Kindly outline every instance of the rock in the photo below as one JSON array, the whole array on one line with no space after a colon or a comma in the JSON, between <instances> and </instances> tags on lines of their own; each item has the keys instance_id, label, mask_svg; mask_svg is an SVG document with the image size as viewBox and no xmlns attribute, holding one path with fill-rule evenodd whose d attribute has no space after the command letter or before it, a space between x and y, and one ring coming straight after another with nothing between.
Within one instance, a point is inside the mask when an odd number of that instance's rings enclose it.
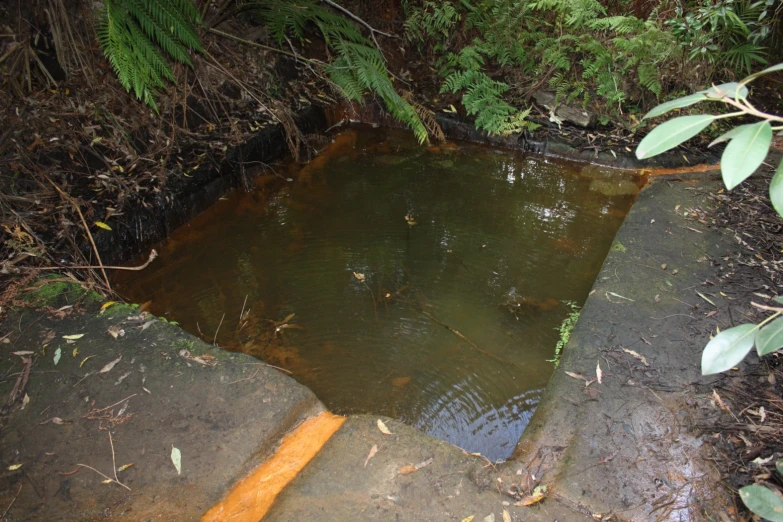
<instances>
[{"instance_id":1,"label":"rock","mask_svg":"<svg viewBox=\"0 0 783 522\"><path fill-rule=\"evenodd\" d=\"M597 122L597 116L593 113L584 110L580 107L576 107L572 105L567 105L562 103L556 103L556 98L555 94L547 91L536 91L533 95L536 102L550 110L555 109L555 116L564 122L568 122L584 128L591 128L595 126Z\"/></svg>"}]
</instances>

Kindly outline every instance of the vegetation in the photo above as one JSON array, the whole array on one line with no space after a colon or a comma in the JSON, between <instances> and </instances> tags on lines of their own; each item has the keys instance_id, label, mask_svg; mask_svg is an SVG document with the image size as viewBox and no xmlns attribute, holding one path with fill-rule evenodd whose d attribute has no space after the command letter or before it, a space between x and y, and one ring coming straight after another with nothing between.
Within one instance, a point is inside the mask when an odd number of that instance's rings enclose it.
<instances>
[{"instance_id":1,"label":"vegetation","mask_svg":"<svg viewBox=\"0 0 783 522\"><path fill-rule=\"evenodd\" d=\"M570 310L566 318L565 318L557 329L559 333L559 339L556 345L555 354L553 359L548 361L554 363L556 368L560 363L561 355L564 348L568 343L570 341L571 333L577 322L581 313L580 307L574 301L565 301L564 303Z\"/></svg>"},{"instance_id":2,"label":"vegetation","mask_svg":"<svg viewBox=\"0 0 783 522\"><path fill-rule=\"evenodd\" d=\"M728 141L721 160L721 172L726 189L731 190L744 181L758 169L768 154L774 131L783 131L783 117L758 111L748 100L748 84L759 77L783 69L783 63L765 69L736 83L722 84L660 105L648 113L645 118L660 116L674 110L705 102L716 102L725 104L736 110L724 115L699 114L677 117L658 126L641 141L636 152L638 159L648 158L671 149L696 135L718 119L744 116L756 118L761 121L736 126L713 141L711 145ZM752 303L755 307L775 313L758 324L742 324L717 333L703 349L701 366L703 375L711 375L729 370L741 362L755 345L759 358L783 349L783 308ZM783 522L783 500L775 492L764 486L754 484L740 488L740 497L747 507L756 514L772 521ZM777 213L783 217L783 161L782 159L770 184L770 200ZM783 474L783 458L776 462L777 472ZM775 301L783 305L783 297L776 297Z\"/></svg>"}]
</instances>

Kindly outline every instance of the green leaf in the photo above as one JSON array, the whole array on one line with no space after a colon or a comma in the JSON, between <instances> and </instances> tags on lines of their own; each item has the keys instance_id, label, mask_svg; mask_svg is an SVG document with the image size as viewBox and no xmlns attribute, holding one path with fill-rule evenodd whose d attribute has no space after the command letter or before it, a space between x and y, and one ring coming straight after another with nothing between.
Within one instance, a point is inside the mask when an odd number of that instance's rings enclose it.
<instances>
[{"instance_id":1,"label":"green leaf","mask_svg":"<svg viewBox=\"0 0 783 522\"><path fill-rule=\"evenodd\" d=\"M758 77L762 75L781 70L783 70L783 63L775 65L753 74L741 81L742 84L746 84Z\"/></svg>"},{"instance_id":2,"label":"green leaf","mask_svg":"<svg viewBox=\"0 0 783 522\"><path fill-rule=\"evenodd\" d=\"M726 371L741 362L753 346L757 324L744 324L723 331L714 337L706 346L702 354L702 375L709 375Z\"/></svg>"},{"instance_id":3,"label":"green leaf","mask_svg":"<svg viewBox=\"0 0 783 522\"><path fill-rule=\"evenodd\" d=\"M759 357L775 351L783 347L783 316L773 321L761 329L756 336L756 347Z\"/></svg>"},{"instance_id":4,"label":"green leaf","mask_svg":"<svg viewBox=\"0 0 783 522\"><path fill-rule=\"evenodd\" d=\"M779 474L783 475L783 458L776 460L776 469Z\"/></svg>"},{"instance_id":5,"label":"green leaf","mask_svg":"<svg viewBox=\"0 0 783 522\"><path fill-rule=\"evenodd\" d=\"M721 170L723 179L727 189L731 190L748 177L762 164L770 147L773 133L770 123L765 121L752 124L742 125L740 130L731 141L724 151L721 161Z\"/></svg>"},{"instance_id":6,"label":"green leaf","mask_svg":"<svg viewBox=\"0 0 783 522\"><path fill-rule=\"evenodd\" d=\"M770 198L773 206L779 215L783 216L783 160L782 160L778 167L774 176L770 183Z\"/></svg>"},{"instance_id":7,"label":"green leaf","mask_svg":"<svg viewBox=\"0 0 783 522\"><path fill-rule=\"evenodd\" d=\"M721 84L702 91L697 91L700 93L704 93L708 99L721 99L726 97L734 99L747 97L748 93L748 88L736 82L728 82L730 83Z\"/></svg>"},{"instance_id":8,"label":"green leaf","mask_svg":"<svg viewBox=\"0 0 783 522\"><path fill-rule=\"evenodd\" d=\"M783 522L783 498L772 490L766 487L756 484L740 488L739 493L744 504L754 513L759 516L772 522Z\"/></svg>"},{"instance_id":9,"label":"green leaf","mask_svg":"<svg viewBox=\"0 0 783 522\"><path fill-rule=\"evenodd\" d=\"M717 138L711 142L708 146L708 148L720 143L730 140L737 136L738 133L742 131L742 126L737 126L728 131Z\"/></svg>"},{"instance_id":10,"label":"green leaf","mask_svg":"<svg viewBox=\"0 0 783 522\"><path fill-rule=\"evenodd\" d=\"M659 105L650 110L642 119L646 119L656 117L675 109L687 107L707 99L706 95L703 93L696 93L691 95L676 99Z\"/></svg>"},{"instance_id":11,"label":"green leaf","mask_svg":"<svg viewBox=\"0 0 783 522\"><path fill-rule=\"evenodd\" d=\"M636 150L636 155L638 159L643 159L652 157L673 148L694 136L713 122L717 117L713 115L692 115L686 116L678 117L661 124L654 129L641 141Z\"/></svg>"}]
</instances>

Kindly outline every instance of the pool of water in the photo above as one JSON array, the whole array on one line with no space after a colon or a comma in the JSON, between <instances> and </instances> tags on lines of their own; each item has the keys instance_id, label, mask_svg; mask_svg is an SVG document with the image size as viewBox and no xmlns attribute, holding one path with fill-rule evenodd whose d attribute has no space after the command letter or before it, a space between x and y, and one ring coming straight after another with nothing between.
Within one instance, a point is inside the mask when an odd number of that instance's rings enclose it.
<instances>
[{"instance_id":1,"label":"pool of water","mask_svg":"<svg viewBox=\"0 0 783 522\"><path fill-rule=\"evenodd\" d=\"M227 349L248 353L292 373L336 413L369 413L390 416L472 452L480 452L492 460L508 457L529 420L553 369L551 360L558 337L557 327L570 311L566 302L583 303L641 182L638 177L577 164L465 144L422 148L407 133L361 126L343 131L310 165L282 165L259 179L260 183L287 178L281 191L234 191L157 247L161 256L144 271L120 274L115 282L122 293L136 302L150 301L151 312L179 322L187 330Z\"/></svg>"}]
</instances>

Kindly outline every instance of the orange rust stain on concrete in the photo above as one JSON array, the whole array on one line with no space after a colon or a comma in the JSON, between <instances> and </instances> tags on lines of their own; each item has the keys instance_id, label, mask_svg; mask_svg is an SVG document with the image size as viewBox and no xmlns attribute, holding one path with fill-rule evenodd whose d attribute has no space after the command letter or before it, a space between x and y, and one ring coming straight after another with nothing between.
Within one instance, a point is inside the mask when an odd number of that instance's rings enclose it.
<instances>
[{"instance_id":1,"label":"orange rust stain on concrete","mask_svg":"<svg viewBox=\"0 0 783 522\"><path fill-rule=\"evenodd\" d=\"M664 168L642 169L641 172L652 177L680 174L685 173L696 173L714 171L721 169L719 165L703 164L699 165L675 168Z\"/></svg>"},{"instance_id":2,"label":"orange rust stain on concrete","mask_svg":"<svg viewBox=\"0 0 783 522\"><path fill-rule=\"evenodd\" d=\"M307 420L285 437L277 451L250 474L241 480L230 490L225 498L207 511L200 522L257 522L264 516L272 505L276 497L284 488L320 450L346 419L342 417L325 412Z\"/></svg>"}]
</instances>

